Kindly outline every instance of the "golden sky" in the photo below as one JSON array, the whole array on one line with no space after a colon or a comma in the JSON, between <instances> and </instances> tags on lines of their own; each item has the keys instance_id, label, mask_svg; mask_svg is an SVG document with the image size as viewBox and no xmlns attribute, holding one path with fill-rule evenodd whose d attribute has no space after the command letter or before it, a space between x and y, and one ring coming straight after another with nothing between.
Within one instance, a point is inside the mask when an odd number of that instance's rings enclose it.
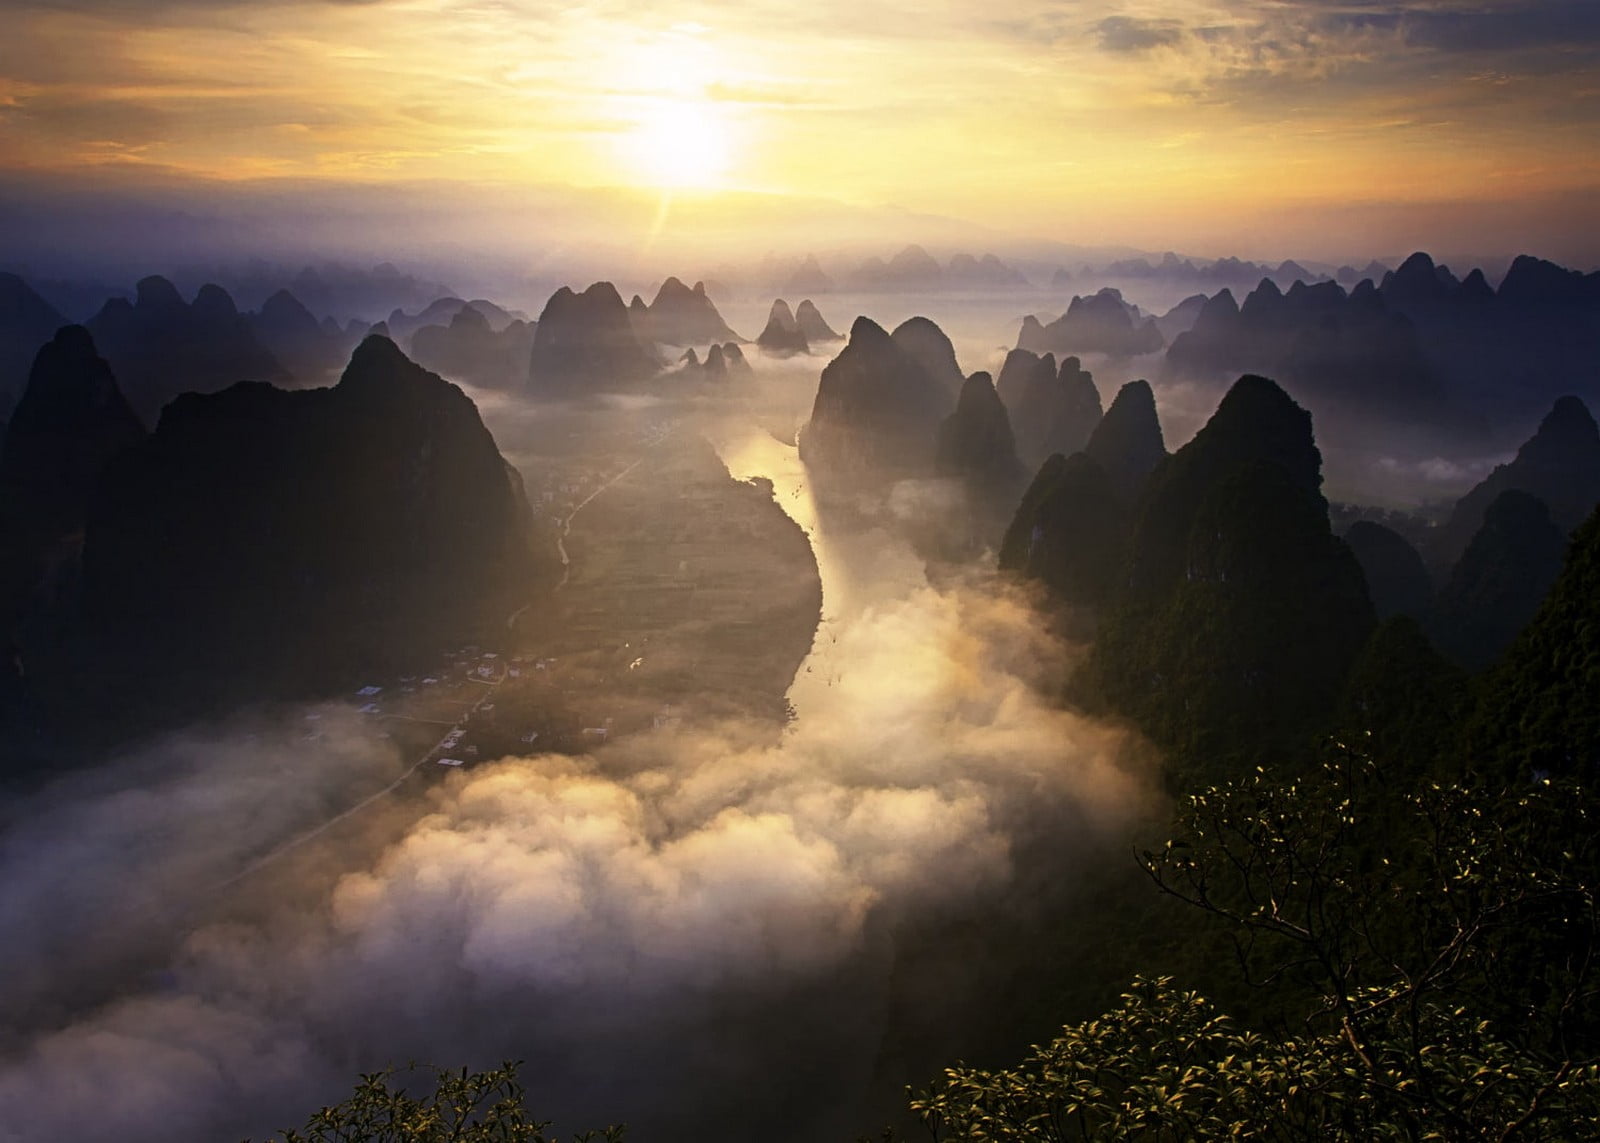
<instances>
[{"instance_id":1,"label":"golden sky","mask_svg":"<svg viewBox=\"0 0 1600 1143\"><path fill-rule=\"evenodd\" d=\"M1514 244L1517 228L1593 230L1600 198L1600 3L1595 0L1137 0L1133 2L786 0L551 3L540 0L223 0L89 0L12 3L0 49L0 171L90 176L103 187L136 174L186 180L458 183L505 188L619 188L654 193L664 186L744 204L790 196L936 215L1060 241L1122 241L1157 248L1317 237L1331 219L1378 244L1411 221L1456 219L1465 233Z\"/></svg>"}]
</instances>

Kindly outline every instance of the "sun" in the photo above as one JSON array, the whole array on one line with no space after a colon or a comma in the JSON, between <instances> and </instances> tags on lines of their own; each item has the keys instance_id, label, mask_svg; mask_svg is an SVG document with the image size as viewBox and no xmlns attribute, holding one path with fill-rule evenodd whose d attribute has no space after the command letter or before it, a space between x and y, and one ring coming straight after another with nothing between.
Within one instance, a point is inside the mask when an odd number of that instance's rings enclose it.
<instances>
[{"instance_id":1,"label":"sun","mask_svg":"<svg viewBox=\"0 0 1600 1143\"><path fill-rule=\"evenodd\" d=\"M721 185L731 160L732 136L727 120L717 105L709 100L657 99L643 108L633 129L622 138L624 156L640 177L659 187L712 188Z\"/></svg>"}]
</instances>

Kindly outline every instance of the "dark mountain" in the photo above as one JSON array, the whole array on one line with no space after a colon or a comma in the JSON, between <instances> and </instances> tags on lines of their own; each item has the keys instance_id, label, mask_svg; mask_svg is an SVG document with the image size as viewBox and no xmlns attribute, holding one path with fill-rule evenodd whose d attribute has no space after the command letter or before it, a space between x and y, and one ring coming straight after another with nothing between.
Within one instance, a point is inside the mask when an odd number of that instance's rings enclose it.
<instances>
[{"instance_id":1,"label":"dark mountain","mask_svg":"<svg viewBox=\"0 0 1600 1143\"><path fill-rule=\"evenodd\" d=\"M1262 751L1297 748L1329 718L1351 665L1375 623L1359 564L1330 528L1310 416L1270 380L1247 375L1232 387L1205 428L1152 473L1141 495L1120 602L1106 615L1084 676L1085 689L1108 708L1133 718L1156 741L1175 753L1179 773L1260 758Z\"/></svg>"},{"instance_id":2,"label":"dark mountain","mask_svg":"<svg viewBox=\"0 0 1600 1143\"><path fill-rule=\"evenodd\" d=\"M864 317L856 319L846 347L823 369L810 421L799 438L801 455L814 475L845 485L852 481L880 482L932 473L938 427L953 406L948 390L876 323Z\"/></svg>"},{"instance_id":3,"label":"dark mountain","mask_svg":"<svg viewBox=\"0 0 1600 1143\"><path fill-rule=\"evenodd\" d=\"M613 391L633 386L659 372L661 362L637 339L629 313L612 283L598 281L580 294L564 286L551 296L536 324L528 372L530 389L534 394L560 396L595 391Z\"/></svg>"},{"instance_id":4,"label":"dark mountain","mask_svg":"<svg viewBox=\"0 0 1600 1143\"><path fill-rule=\"evenodd\" d=\"M1018 413L1030 379L1041 366L1042 357L1026 349L1011 349L1007 354L996 382L996 389L1007 409L1014 415ZM1053 355L1045 354L1051 378L1055 377L1056 367Z\"/></svg>"},{"instance_id":5,"label":"dark mountain","mask_svg":"<svg viewBox=\"0 0 1600 1143\"><path fill-rule=\"evenodd\" d=\"M955 409L938 427L935 454L935 470L938 475L961 478L976 498L1009 501L1022 488L1025 472L1018 457L1009 420L988 373L978 372L967 379L962 388Z\"/></svg>"},{"instance_id":6,"label":"dark mountain","mask_svg":"<svg viewBox=\"0 0 1600 1143\"><path fill-rule=\"evenodd\" d=\"M1420 554L1403 536L1384 525L1368 520L1357 520L1344 534L1344 539L1361 566L1377 616L1382 620L1398 614L1420 619L1430 614L1433 604L1433 583Z\"/></svg>"},{"instance_id":7,"label":"dark mountain","mask_svg":"<svg viewBox=\"0 0 1600 1143\"><path fill-rule=\"evenodd\" d=\"M384 319L391 336L399 341L408 341L416 330L426 326L446 323L467 304L466 300L455 296L437 297L415 313L408 313L397 307Z\"/></svg>"},{"instance_id":8,"label":"dark mountain","mask_svg":"<svg viewBox=\"0 0 1600 1143\"><path fill-rule=\"evenodd\" d=\"M1557 400L1536 431L1523 445L1512 462L1497 467L1458 502L1445 524L1438 530L1428 555L1436 568L1450 568L1482 524L1488 506L1505 491L1515 489L1529 493L1547 504L1551 519L1566 532L1573 529L1586 518L1600 500L1600 430L1586 405L1576 397L1566 396Z\"/></svg>"},{"instance_id":9,"label":"dark mountain","mask_svg":"<svg viewBox=\"0 0 1600 1143\"><path fill-rule=\"evenodd\" d=\"M1113 356L1130 356L1160 351L1165 343L1153 319L1138 317L1123 300L1119 291L1108 287L1091 296L1074 296L1065 314L1053 322L1037 328L1026 323L1019 334L1018 347L1040 353L1047 351L1066 354L1101 353Z\"/></svg>"},{"instance_id":10,"label":"dark mountain","mask_svg":"<svg viewBox=\"0 0 1600 1143\"><path fill-rule=\"evenodd\" d=\"M1165 343L1170 345L1176 337L1192 328L1209 299L1203 294L1194 294L1184 299L1170 310L1154 319L1157 327Z\"/></svg>"},{"instance_id":11,"label":"dark mountain","mask_svg":"<svg viewBox=\"0 0 1600 1143\"><path fill-rule=\"evenodd\" d=\"M757 339L757 345L763 352L780 356L808 353L809 347L807 339L785 301L781 298L774 301L765 327Z\"/></svg>"},{"instance_id":12,"label":"dark mountain","mask_svg":"<svg viewBox=\"0 0 1600 1143\"><path fill-rule=\"evenodd\" d=\"M5 432L0 452L0 639L11 633L34 591L75 560L91 493L104 468L115 456L145 438L144 428L120 391L106 361L100 357L86 328L66 325L38 351L24 394Z\"/></svg>"},{"instance_id":13,"label":"dark mountain","mask_svg":"<svg viewBox=\"0 0 1600 1143\"><path fill-rule=\"evenodd\" d=\"M20 399L39 349L68 321L21 278L14 274L0 273L0 421L5 420Z\"/></svg>"},{"instance_id":14,"label":"dark mountain","mask_svg":"<svg viewBox=\"0 0 1600 1143\"><path fill-rule=\"evenodd\" d=\"M411 338L417 330L432 325L446 325L460 310L470 307L483 316L491 329L497 332L504 329L514 321L527 320L525 315L511 312L486 299L464 300L458 297L449 296L436 298L414 315L395 309L387 319L387 325L393 336L403 343Z\"/></svg>"},{"instance_id":15,"label":"dark mountain","mask_svg":"<svg viewBox=\"0 0 1600 1143\"><path fill-rule=\"evenodd\" d=\"M1099 465L1120 495L1131 503L1147 478L1167 456L1152 390L1147 381L1139 380L1124 384L1086 443L1085 452Z\"/></svg>"},{"instance_id":16,"label":"dark mountain","mask_svg":"<svg viewBox=\"0 0 1600 1143\"><path fill-rule=\"evenodd\" d=\"M912 317L896 327L891 336L897 345L920 363L929 375L947 388L953 398L961 393L967 383L958 364L953 345L948 337L938 325L925 317Z\"/></svg>"},{"instance_id":17,"label":"dark mountain","mask_svg":"<svg viewBox=\"0 0 1600 1143\"><path fill-rule=\"evenodd\" d=\"M1390 272L1389 267L1376 260L1371 260L1365 268L1359 270L1348 265L1340 267L1334 277L1342 286L1352 287L1364 280L1379 283Z\"/></svg>"},{"instance_id":18,"label":"dark mountain","mask_svg":"<svg viewBox=\"0 0 1600 1143\"><path fill-rule=\"evenodd\" d=\"M481 311L469 305L459 309L446 325L429 325L417 330L412 337L412 355L418 364L451 379L485 387L517 387L525 381L536 333L536 323L515 320L499 332L495 331Z\"/></svg>"},{"instance_id":19,"label":"dark mountain","mask_svg":"<svg viewBox=\"0 0 1600 1143\"><path fill-rule=\"evenodd\" d=\"M1420 251L1384 280L1381 293L1389 308L1406 316L1415 327L1422 352L1430 367L1465 401L1486 411L1492 425L1516 422L1574 388L1590 400L1600 395L1594 388L1592 363L1600 357L1600 274L1584 274L1526 255L1516 258L1496 291L1478 269L1461 281Z\"/></svg>"},{"instance_id":20,"label":"dark mountain","mask_svg":"<svg viewBox=\"0 0 1600 1143\"><path fill-rule=\"evenodd\" d=\"M1101 398L1090 373L1082 368L1078 357L1063 358L1058 373L1051 372L1052 357L1047 355L1029 375L1016 408L1016 431L1019 453L1030 466L1055 453L1069 456L1082 450L1102 418Z\"/></svg>"},{"instance_id":21,"label":"dark mountain","mask_svg":"<svg viewBox=\"0 0 1600 1143\"><path fill-rule=\"evenodd\" d=\"M692 289L675 277L669 277L662 284L647 311L648 316L641 336L660 343L678 346L702 345L740 339L726 324L706 293L704 282L696 282Z\"/></svg>"},{"instance_id":22,"label":"dark mountain","mask_svg":"<svg viewBox=\"0 0 1600 1143\"><path fill-rule=\"evenodd\" d=\"M700 360L694 349L687 350L682 359L683 367L678 373L684 380L721 383L750 376L753 371L737 343L729 342L721 345L714 344L708 348L704 361Z\"/></svg>"},{"instance_id":23,"label":"dark mountain","mask_svg":"<svg viewBox=\"0 0 1600 1143\"><path fill-rule=\"evenodd\" d=\"M1553 522L1547 504L1529 493L1512 488L1499 493L1485 512L1481 523L1440 594L1432 632L1442 650L1468 670L1479 670L1495 662L1532 618L1560 572L1567 544L1567 530Z\"/></svg>"},{"instance_id":24,"label":"dark mountain","mask_svg":"<svg viewBox=\"0 0 1600 1143\"><path fill-rule=\"evenodd\" d=\"M296 378L304 384L316 384L326 381L347 357L350 348L343 333L330 331L288 290L280 290L267 297L259 312L250 316L251 326L258 341Z\"/></svg>"},{"instance_id":25,"label":"dark mountain","mask_svg":"<svg viewBox=\"0 0 1600 1143\"><path fill-rule=\"evenodd\" d=\"M1472 690L1468 674L1441 654L1430 641L1418 621L1409 615L1395 614L1378 625L1352 667L1341 704L1339 722L1392 777L1397 771L1424 772L1432 764L1442 763L1459 773L1459 757L1441 756L1441 746L1459 741L1461 723L1470 711Z\"/></svg>"},{"instance_id":26,"label":"dark mountain","mask_svg":"<svg viewBox=\"0 0 1600 1143\"><path fill-rule=\"evenodd\" d=\"M1592 784L1600 775L1600 690L1600 513L1598 509L1574 534L1560 573L1533 619L1517 637L1500 663L1487 677L1483 701L1468 729L1469 756L1494 759L1504 770L1525 780L1544 775L1574 776Z\"/></svg>"},{"instance_id":27,"label":"dark mountain","mask_svg":"<svg viewBox=\"0 0 1600 1143\"><path fill-rule=\"evenodd\" d=\"M535 549L531 518L517 473L504 462L472 403L460 389L409 361L388 338L363 341L334 388L291 392L253 383L173 402L150 439L114 460L91 507L84 549L84 612L95 656L85 684L108 686L107 705L172 699L226 701L248 696L313 694L352 682L364 673L413 666L443 649L494 635L549 575L548 556Z\"/></svg>"},{"instance_id":28,"label":"dark mountain","mask_svg":"<svg viewBox=\"0 0 1600 1143\"><path fill-rule=\"evenodd\" d=\"M795 321L809 344L817 344L825 342L842 340L843 336L832 329L825 320L813 302L808 298L800 302L794 313Z\"/></svg>"},{"instance_id":29,"label":"dark mountain","mask_svg":"<svg viewBox=\"0 0 1600 1143\"><path fill-rule=\"evenodd\" d=\"M110 365L131 405L146 423L153 423L164 405L182 392L210 393L241 381L287 382L291 377L283 366L257 339L248 318L239 313L228 294L217 286L202 286L192 304L185 303L172 283L161 277L148 277L139 282L134 303L114 297L86 324L97 346Z\"/></svg>"},{"instance_id":30,"label":"dark mountain","mask_svg":"<svg viewBox=\"0 0 1600 1143\"><path fill-rule=\"evenodd\" d=\"M1296 397L1314 407L1322 420L1371 432L1371 417L1420 420L1440 417L1447 396L1424 355L1412 322L1386 304L1384 297L1366 282L1348 295L1337 283L1294 284L1285 294L1271 279L1263 279L1240 308L1226 290L1202 305L1190 330L1177 336L1166 355L1166 371L1175 378L1202 379L1252 372L1277 375Z\"/></svg>"},{"instance_id":31,"label":"dark mountain","mask_svg":"<svg viewBox=\"0 0 1600 1143\"><path fill-rule=\"evenodd\" d=\"M25 391L7 427L0 456L0 481L6 505L21 503L43 509L54 525L69 527L80 526L90 490L100 470L112 456L145 437L144 429L120 390L107 362L99 356L91 335L83 326L63 326L37 353Z\"/></svg>"},{"instance_id":32,"label":"dark mountain","mask_svg":"<svg viewBox=\"0 0 1600 1143\"><path fill-rule=\"evenodd\" d=\"M1053 605L1069 612L1069 624L1074 633L1087 635L1096 611L1116 598L1126 558L1130 504L1095 460L1082 453L1066 457L1056 453L1046 460L1025 493L1000 546L999 567L1040 583L1047 591Z\"/></svg>"},{"instance_id":33,"label":"dark mountain","mask_svg":"<svg viewBox=\"0 0 1600 1143\"><path fill-rule=\"evenodd\" d=\"M1499 287L1498 298L1513 305L1584 307L1600 304L1600 271L1585 273L1567 269L1549 261L1521 254L1513 262Z\"/></svg>"}]
</instances>

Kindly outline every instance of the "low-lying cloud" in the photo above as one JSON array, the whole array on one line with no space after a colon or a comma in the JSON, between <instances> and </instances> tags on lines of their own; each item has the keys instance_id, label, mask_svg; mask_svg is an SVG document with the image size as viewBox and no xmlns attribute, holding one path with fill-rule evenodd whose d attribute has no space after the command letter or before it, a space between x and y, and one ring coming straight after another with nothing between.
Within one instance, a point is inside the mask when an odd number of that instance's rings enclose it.
<instances>
[{"instance_id":1,"label":"low-lying cloud","mask_svg":"<svg viewBox=\"0 0 1600 1143\"><path fill-rule=\"evenodd\" d=\"M811 690L803 716L777 744L753 726L652 733L614 743L592 758L510 758L440 784L399 839L374 857L356 847L328 851L348 866L331 891L284 892L241 913L208 906L205 893L280 837L293 835L327 791L382 783L399 764L355 725L324 712L337 737L307 743L296 725L270 742L190 738L120 767L94 787L52 792L11 807L0 870L0 921L21 939L4 950L13 1031L0 1066L0 1140L169 1141L267 1132L345 1095L359 1070L418 1059L461 1067L524 1058L533 1105L572 1128L626 1118L651 1138L716 1133L800 1139L851 1128L866 1087L879 1078L907 965L932 951L912 937L1007 903L1028 907L1019 883L1041 880L1024 851L1048 840L1058 884L1150 803L1137 745L1122 734L1047 705L1032 684L1063 661L1026 605L996 590L922 590L838 624L826 659L840 684ZM117 984L92 1005L62 1005L55 995L84 978Z\"/></svg>"}]
</instances>

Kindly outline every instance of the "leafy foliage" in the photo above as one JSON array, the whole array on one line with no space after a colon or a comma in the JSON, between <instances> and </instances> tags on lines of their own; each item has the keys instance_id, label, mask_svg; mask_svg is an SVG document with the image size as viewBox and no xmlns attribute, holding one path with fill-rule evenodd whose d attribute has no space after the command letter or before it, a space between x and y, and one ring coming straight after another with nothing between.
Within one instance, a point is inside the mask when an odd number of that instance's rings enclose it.
<instances>
[{"instance_id":1,"label":"leafy foliage","mask_svg":"<svg viewBox=\"0 0 1600 1143\"><path fill-rule=\"evenodd\" d=\"M1599 939L1600 799L1579 787L1548 783L1508 791L1426 783L1409 790L1387 786L1368 759L1340 750L1319 773L1285 783L1257 773L1188 798L1180 836L1142 860L1158 887L1231 926L1236 962L1250 981L1279 995L1285 1015L1268 1034L1241 1030L1196 993L1177 990L1168 979L1137 979L1117 1010L1072 1027L1013 1070L951 1069L912 1105L936 1137L973 1140L1138 1139L1484 1139L1589 1137L1600 1127L1600 999L1592 964Z\"/></svg>"},{"instance_id":2,"label":"leafy foliage","mask_svg":"<svg viewBox=\"0 0 1600 1143\"><path fill-rule=\"evenodd\" d=\"M412 1096L404 1086L390 1086L397 1073L394 1069L363 1075L351 1097L337 1106L324 1108L313 1115L302 1130L284 1130L279 1143L559 1143L554 1136L547 1134L549 1123L533 1119L524 1108L524 1089L516 1074L517 1064L507 1062L498 1068L476 1073L425 1068L407 1069L432 1073L434 1090L425 1096ZM624 1130L612 1126L603 1132L581 1132L575 1143L622 1143Z\"/></svg>"}]
</instances>

